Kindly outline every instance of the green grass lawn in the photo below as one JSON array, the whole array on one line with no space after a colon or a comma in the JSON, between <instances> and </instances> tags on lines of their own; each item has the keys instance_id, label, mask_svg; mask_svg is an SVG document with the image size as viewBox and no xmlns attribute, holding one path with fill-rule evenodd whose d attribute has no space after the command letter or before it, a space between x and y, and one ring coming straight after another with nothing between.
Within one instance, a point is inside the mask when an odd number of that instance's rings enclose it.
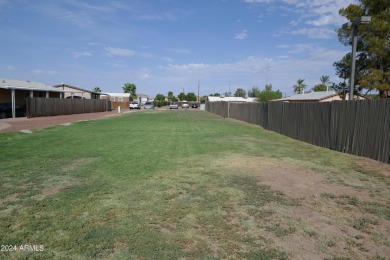
<instances>
[{"instance_id":1,"label":"green grass lawn","mask_svg":"<svg viewBox=\"0 0 390 260\"><path fill-rule=\"evenodd\" d=\"M390 194L388 169L386 165L360 158L305 144L265 130L259 127L228 119L221 118L206 112L181 111L146 111L110 118L36 130L32 134L16 133L0 133L1 160L0 167L0 245L42 245L44 250L37 252L28 251L0 252L0 258L73 259L118 259L141 258L146 259L213 258L282 259L306 255L287 242L296 239L308 239L312 243L314 255L330 258L363 256L381 259L389 249ZM301 170L317 176L323 176L326 184L348 189L350 193L327 191L317 195L292 196L258 181L262 173L271 169L287 168L291 166L297 174ZM306 208L327 218L324 223L346 229L344 233L333 235L315 226L310 215L294 215L297 208ZM360 193L364 194L366 200L359 198Z\"/></svg>"}]
</instances>

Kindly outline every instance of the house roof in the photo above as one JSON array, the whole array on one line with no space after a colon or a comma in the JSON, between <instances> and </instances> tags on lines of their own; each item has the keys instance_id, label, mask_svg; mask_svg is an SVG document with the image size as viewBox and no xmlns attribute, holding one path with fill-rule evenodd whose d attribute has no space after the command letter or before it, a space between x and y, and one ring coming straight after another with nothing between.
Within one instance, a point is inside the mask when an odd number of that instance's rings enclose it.
<instances>
[{"instance_id":1,"label":"house roof","mask_svg":"<svg viewBox=\"0 0 390 260\"><path fill-rule=\"evenodd\" d=\"M70 85L64 84L60 84L62 85L56 85L52 87L57 88L69 88L77 90L80 92L83 92L94 93L94 92L90 90L86 90L81 88Z\"/></svg>"},{"instance_id":2,"label":"house roof","mask_svg":"<svg viewBox=\"0 0 390 260\"><path fill-rule=\"evenodd\" d=\"M129 97L130 95L130 93L101 93L101 95L107 95L113 97Z\"/></svg>"},{"instance_id":3,"label":"house roof","mask_svg":"<svg viewBox=\"0 0 390 260\"><path fill-rule=\"evenodd\" d=\"M334 91L323 91L319 92L311 92L303 94L299 94L295 95L285 98L274 100L272 101L319 101L336 96L338 94Z\"/></svg>"},{"instance_id":4,"label":"house roof","mask_svg":"<svg viewBox=\"0 0 390 260\"><path fill-rule=\"evenodd\" d=\"M237 97L224 97L212 96L208 96L208 101L213 102L223 101L228 102L255 102L256 100L256 98L252 98L248 97L249 98Z\"/></svg>"},{"instance_id":5,"label":"house roof","mask_svg":"<svg viewBox=\"0 0 390 260\"><path fill-rule=\"evenodd\" d=\"M60 92L64 92L64 91L39 82L28 81L0 78L0 88L4 89L29 90L41 91Z\"/></svg>"}]
</instances>

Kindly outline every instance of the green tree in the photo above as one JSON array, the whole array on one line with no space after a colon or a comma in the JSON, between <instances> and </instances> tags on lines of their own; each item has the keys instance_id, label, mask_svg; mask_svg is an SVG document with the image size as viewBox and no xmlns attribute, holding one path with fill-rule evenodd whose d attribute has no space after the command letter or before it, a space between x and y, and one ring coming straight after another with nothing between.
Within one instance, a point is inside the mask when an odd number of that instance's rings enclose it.
<instances>
[{"instance_id":1,"label":"green tree","mask_svg":"<svg viewBox=\"0 0 390 260\"><path fill-rule=\"evenodd\" d=\"M100 87L95 87L92 91L92 92L97 93L101 93L101 91Z\"/></svg>"},{"instance_id":2,"label":"green tree","mask_svg":"<svg viewBox=\"0 0 390 260\"><path fill-rule=\"evenodd\" d=\"M219 93L215 93L213 94L208 95L211 96L215 96L218 97L216 96L220 97L222 95Z\"/></svg>"},{"instance_id":3,"label":"green tree","mask_svg":"<svg viewBox=\"0 0 390 260\"><path fill-rule=\"evenodd\" d=\"M162 94L157 94L155 98L156 100L161 101L165 101L165 96Z\"/></svg>"},{"instance_id":4,"label":"green tree","mask_svg":"<svg viewBox=\"0 0 390 260\"><path fill-rule=\"evenodd\" d=\"M330 86L331 82L330 81L330 76L327 76L323 75L322 77L321 75L320 82L322 83L315 85L316 86L311 89L315 92L326 91L327 91Z\"/></svg>"},{"instance_id":5,"label":"green tree","mask_svg":"<svg viewBox=\"0 0 390 260\"><path fill-rule=\"evenodd\" d=\"M268 101L282 98L282 94L279 90L275 91L272 90L272 84L267 84L264 90L259 92L257 96L258 103L259 102L268 102Z\"/></svg>"},{"instance_id":6,"label":"green tree","mask_svg":"<svg viewBox=\"0 0 390 260\"><path fill-rule=\"evenodd\" d=\"M158 107L164 106L168 104L167 103L165 100L166 97L162 94L157 94L154 101L154 105Z\"/></svg>"},{"instance_id":7,"label":"green tree","mask_svg":"<svg viewBox=\"0 0 390 260\"><path fill-rule=\"evenodd\" d=\"M226 97L231 97L232 96L231 92L225 92L223 95Z\"/></svg>"},{"instance_id":8,"label":"green tree","mask_svg":"<svg viewBox=\"0 0 390 260\"><path fill-rule=\"evenodd\" d=\"M356 77L355 81L359 84L361 89L374 89L378 90L381 98L386 98L389 96L390 84L390 11L388 0L359 0L357 4L351 4L347 7L339 10L340 15L346 17L349 21L353 21L362 16L372 16L372 21L368 24L358 25L358 36L356 67ZM346 31L340 28L338 32L339 41L345 45L352 45L352 37L353 29ZM343 58L341 62L335 64L336 68L348 67L350 70L350 64L351 56L351 52Z\"/></svg>"},{"instance_id":9,"label":"green tree","mask_svg":"<svg viewBox=\"0 0 390 260\"><path fill-rule=\"evenodd\" d=\"M197 95L196 97L195 93L191 92L186 95L187 101L197 101Z\"/></svg>"},{"instance_id":10,"label":"green tree","mask_svg":"<svg viewBox=\"0 0 390 260\"><path fill-rule=\"evenodd\" d=\"M131 83L125 83L123 89L124 93L130 93L131 97L134 99L138 98L137 97L136 92L136 85Z\"/></svg>"},{"instance_id":11,"label":"green tree","mask_svg":"<svg viewBox=\"0 0 390 260\"><path fill-rule=\"evenodd\" d=\"M238 88L235 93L234 96L237 97L245 97L246 95L246 91L244 89L240 88Z\"/></svg>"},{"instance_id":12,"label":"green tree","mask_svg":"<svg viewBox=\"0 0 390 260\"><path fill-rule=\"evenodd\" d=\"M176 102L177 100L177 99L174 95L172 91L169 91L167 97L169 102Z\"/></svg>"},{"instance_id":13,"label":"green tree","mask_svg":"<svg viewBox=\"0 0 390 260\"><path fill-rule=\"evenodd\" d=\"M184 92L182 92L178 95L178 99L182 101L185 100L186 100L187 97L186 96Z\"/></svg>"},{"instance_id":14,"label":"green tree","mask_svg":"<svg viewBox=\"0 0 390 260\"><path fill-rule=\"evenodd\" d=\"M301 94L303 93L307 85L304 83L304 79L298 79L296 84L294 86L293 84L293 89L294 93Z\"/></svg>"},{"instance_id":15,"label":"green tree","mask_svg":"<svg viewBox=\"0 0 390 260\"><path fill-rule=\"evenodd\" d=\"M273 88L272 84L266 84L265 87L265 91L272 91L272 87Z\"/></svg>"},{"instance_id":16,"label":"green tree","mask_svg":"<svg viewBox=\"0 0 390 260\"><path fill-rule=\"evenodd\" d=\"M257 97L260 92L261 92L259 88L260 87L254 86L253 86L251 90L248 91L248 96L251 97Z\"/></svg>"}]
</instances>

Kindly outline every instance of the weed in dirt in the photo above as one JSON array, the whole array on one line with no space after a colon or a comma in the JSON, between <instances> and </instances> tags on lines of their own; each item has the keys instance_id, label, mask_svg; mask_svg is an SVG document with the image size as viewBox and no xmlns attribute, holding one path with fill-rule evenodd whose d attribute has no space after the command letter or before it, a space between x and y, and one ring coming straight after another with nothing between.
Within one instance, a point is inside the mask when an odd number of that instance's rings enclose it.
<instances>
[{"instance_id":1,"label":"weed in dirt","mask_svg":"<svg viewBox=\"0 0 390 260\"><path fill-rule=\"evenodd\" d=\"M362 218L357 219L353 225L353 226L355 229L367 232L369 232L369 225L378 225L379 223L379 221L377 219L373 218L364 217Z\"/></svg>"}]
</instances>

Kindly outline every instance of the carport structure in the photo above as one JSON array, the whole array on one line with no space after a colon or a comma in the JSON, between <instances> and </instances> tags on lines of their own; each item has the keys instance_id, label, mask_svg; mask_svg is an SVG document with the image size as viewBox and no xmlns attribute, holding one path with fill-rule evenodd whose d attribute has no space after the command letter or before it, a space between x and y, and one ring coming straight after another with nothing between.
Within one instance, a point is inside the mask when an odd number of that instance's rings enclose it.
<instances>
[{"instance_id":1,"label":"carport structure","mask_svg":"<svg viewBox=\"0 0 390 260\"><path fill-rule=\"evenodd\" d=\"M53 98L63 98L66 91L46 85L42 83L27 81L8 79L4 79L0 78L0 103L8 103L12 104L12 118L16 118L16 105L22 106L22 107L26 105L26 99L30 97Z\"/></svg>"}]
</instances>

